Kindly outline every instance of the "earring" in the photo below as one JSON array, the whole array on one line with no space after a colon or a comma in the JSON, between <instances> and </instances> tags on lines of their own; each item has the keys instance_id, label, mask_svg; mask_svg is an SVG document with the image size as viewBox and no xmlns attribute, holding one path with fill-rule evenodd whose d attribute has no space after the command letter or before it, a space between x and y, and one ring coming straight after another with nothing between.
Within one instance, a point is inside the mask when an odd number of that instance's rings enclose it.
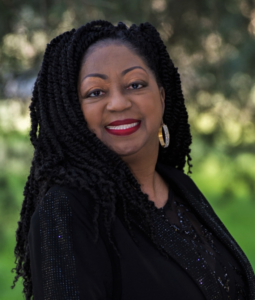
<instances>
[{"instance_id":1,"label":"earring","mask_svg":"<svg viewBox=\"0 0 255 300\"><path fill-rule=\"evenodd\" d=\"M170 136L169 131L167 125L166 126L163 122L159 129L158 136L160 143L162 147L167 148L169 146L170 140ZM164 141L162 129L164 130L165 140L166 141Z\"/></svg>"}]
</instances>

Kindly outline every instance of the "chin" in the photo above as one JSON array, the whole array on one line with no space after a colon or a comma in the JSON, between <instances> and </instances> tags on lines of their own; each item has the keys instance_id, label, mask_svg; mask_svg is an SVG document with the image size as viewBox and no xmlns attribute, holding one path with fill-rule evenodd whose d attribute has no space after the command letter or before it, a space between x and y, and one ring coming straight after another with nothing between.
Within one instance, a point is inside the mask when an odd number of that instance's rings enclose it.
<instances>
[{"instance_id":1,"label":"chin","mask_svg":"<svg viewBox=\"0 0 255 300\"><path fill-rule=\"evenodd\" d=\"M130 144L125 146L124 145L120 146L109 146L108 144L108 147L120 156L122 157L126 156L130 156L136 154L141 148L142 147L132 146Z\"/></svg>"}]
</instances>

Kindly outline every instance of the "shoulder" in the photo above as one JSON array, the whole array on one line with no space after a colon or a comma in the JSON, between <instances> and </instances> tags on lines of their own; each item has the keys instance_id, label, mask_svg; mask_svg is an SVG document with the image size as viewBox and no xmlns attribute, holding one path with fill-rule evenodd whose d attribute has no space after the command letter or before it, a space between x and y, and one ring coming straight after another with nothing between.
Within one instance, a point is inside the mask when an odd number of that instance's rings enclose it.
<instances>
[{"instance_id":1,"label":"shoulder","mask_svg":"<svg viewBox=\"0 0 255 300\"><path fill-rule=\"evenodd\" d=\"M55 199L61 197L67 198L70 201L75 201L75 200L84 202L84 204L89 200L90 196L88 192L83 191L79 190L76 188L74 188L66 186L61 186L56 184L56 185L51 186L46 193L42 201L42 204L45 200L46 199L53 198Z\"/></svg>"},{"instance_id":2,"label":"shoulder","mask_svg":"<svg viewBox=\"0 0 255 300\"><path fill-rule=\"evenodd\" d=\"M72 188L55 185L49 189L36 209L31 221L29 235L29 239L30 261L33 285L33 289L36 299L78 299L80 294L80 299L110 299L112 283L109 275L112 272L107 250L100 234L95 241L95 227L91 216L89 207L93 200L89 193Z\"/></svg>"},{"instance_id":3,"label":"shoulder","mask_svg":"<svg viewBox=\"0 0 255 300\"><path fill-rule=\"evenodd\" d=\"M75 219L81 222L88 228L91 230L92 226L94 208L92 199L88 192L79 190L74 188L57 185L54 185L47 191L36 208L32 216L31 221L31 227L38 227L39 222L41 228L48 226L52 227L57 225L66 226L66 229L70 230L74 219Z\"/></svg>"},{"instance_id":4,"label":"shoulder","mask_svg":"<svg viewBox=\"0 0 255 300\"><path fill-rule=\"evenodd\" d=\"M192 179L182 171L167 165L161 163L157 163L156 169L170 184L170 181L173 185L172 187L183 197L187 200L188 200L191 205L195 205L195 202L202 209L207 211L208 212L215 214L215 213L211 205Z\"/></svg>"},{"instance_id":5,"label":"shoulder","mask_svg":"<svg viewBox=\"0 0 255 300\"><path fill-rule=\"evenodd\" d=\"M157 163L156 168L156 170L168 180L174 182L176 186L184 187L192 193L198 195L196 194L201 194L201 192L193 180L187 175L182 171L175 168L171 166L163 164L164 163Z\"/></svg>"},{"instance_id":6,"label":"shoulder","mask_svg":"<svg viewBox=\"0 0 255 300\"><path fill-rule=\"evenodd\" d=\"M44 294L43 299L76 299L75 295L79 293L77 266L82 263L82 269L79 274L84 273L86 268L91 268L90 264L86 262L86 257L91 257L91 264L96 264L94 259L95 253L102 256L104 253L104 248L92 243L93 239L93 225L87 208L90 198L86 193L72 188L54 185L47 192L37 207L31 219L29 234L29 241L30 257L33 286L33 290L38 300ZM79 251L81 247L83 251Z\"/></svg>"},{"instance_id":7,"label":"shoulder","mask_svg":"<svg viewBox=\"0 0 255 300\"><path fill-rule=\"evenodd\" d=\"M42 208L47 206L50 209L57 209L64 210L69 208L70 209L75 211L78 210L87 211L89 214L93 208L93 207L90 194L87 192L82 190L82 191L75 188L57 185L53 185L46 193L41 202L39 206Z\"/></svg>"}]
</instances>

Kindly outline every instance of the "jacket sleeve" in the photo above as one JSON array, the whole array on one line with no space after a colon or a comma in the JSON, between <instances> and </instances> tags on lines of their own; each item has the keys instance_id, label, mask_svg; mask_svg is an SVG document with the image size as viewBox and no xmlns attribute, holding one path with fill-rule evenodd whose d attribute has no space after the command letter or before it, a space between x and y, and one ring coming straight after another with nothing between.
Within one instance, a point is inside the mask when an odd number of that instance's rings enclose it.
<instances>
[{"instance_id":1,"label":"jacket sleeve","mask_svg":"<svg viewBox=\"0 0 255 300\"><path fill-rule=\"evenodd\" d=\"M85 194L72 189L64 188L59 186L55 186L48 191L43 200L34 213L31 220L29 235L29 242L30 260L34 300L88 300L111 299L112 295L112 276L111 263L105 246L101 238L96 243L93 241L94 235L93 225L91 215L88 211L88 198Z\"/></svg>"}]
</instances>

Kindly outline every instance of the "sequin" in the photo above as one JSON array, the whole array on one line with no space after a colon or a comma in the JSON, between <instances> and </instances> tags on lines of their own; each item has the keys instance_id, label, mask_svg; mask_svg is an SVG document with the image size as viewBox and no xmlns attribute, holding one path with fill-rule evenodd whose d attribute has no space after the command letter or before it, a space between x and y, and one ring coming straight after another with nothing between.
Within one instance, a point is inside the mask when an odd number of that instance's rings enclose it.
<instances>
[{"instance_id":1,"label":"sequin","mask_svg":"<svg viewBox=\"0 0 255 300\"><path fill-rule=\"evenodd\" d=\"M206 297L206 299L218 299L222 300L227 299L237 300L238 299L242 300L247 299L247 295L245 291L247 288L242 279L245 275L239 270L233 266L239 274L238 277L234 275L231 267L225 265L220 251L217 246L219 242L215 243L215 238L211 231L206 226L201 224L195 217L191 208L186 208L190 205L184 204L178 197L173 197L174 201L170 202L163 208L155 210L154 220L155 228L156 238L163 249L172 257L197 281L198 285ZM146 230L142 223L136 223L145 233ZM229 272L232 278L236 278L236 283L230 280Z\"/></svg>"},{"instance_id":2,"label":"sequin","mask_svg":"<svg viewBox=\"0 0 255 300\"><path fill-rule=\"evenodd\" d=\"M191 247L188 242L182 239L181 235L176 233L176 231L163 220L162 216L157 214L153 214L156 237L158 244L163 248L164 252L172 257L183 267L192 278L196 280L200 288L207 299L214 300L222 300L221 293L217 285L215 275L208 267L206 262L202 260L197 260L200 255L197 250ZM144 226L143 222L138 222L131 216L131 220L147 234L149 233Z\"/></svg>"},{"instance_id":3,"label":"sequin","mask_svg":"<svg viewBox=\"0 0 255 300\"><path fill-rule=\"evenodd\" d=\"M228 231L219 219L215 214L212 208L200 191L198 191L198 196L192 193L180 182L178 182L178 188L181 194L185 199L191 205L194 210L204 221L205 225L212 229L212 231L216 233L217 237L219 237L220 241L228 247L232 252L238 260L240 262L246 266L244 270L246 274L247 281L249 286L249 296L245 295L243 299L247 299L254 300L255 298L251 295L255 295L255 283L254 272L250 263L240 247L238 245L228 232ZM241 299L240 297L235 299Z\"/></svg>"},{"instance_id":4,"label":"sequin","mask_svg":"<svg viewBox=\"0 0 255 300\"><path fill-rule=\"evenodd\" d=\"M44 300L56 300L60 299L65 300L80 300L79 294L73 249L71 240L72 230L71 221L72 223L72 214L67 196L62 191L56 190L50 191L45 195L42 203L39 208L40 228L41 244L42 266L43 282Z\"/></svg>"},{"instance_id":5,"label":"sequin","mask_svg":"<svg viewBox=\"0 0 255 300\"><path fill-rule=\"evenodd\" d=\"M166 220L170 227L179 229L174 231L181 235L184 240L188 240L194 248L199 254L197 261L201 260L206 264L202 264L202 268L209 267L217 277L217 280L223 295L223 299L246 299L245 287L242 279L245 275L232 264L232 268L229 268L228 262L223 259L219 250L216 246L213 235L207 228L198 221L192 213L192 209L186 209L185 206L178 197L174 197L175 200L169 210L169 204L164 207L160 212L160 215ZM229 273L233 274L236 280L238 280L238 285L230 281ZM239 270L236 272L237 276L234 275L232 269ZM171 224L173 220L180 223ZM201 279L198 284L203 284ZM214 272L216 268L217 272Z\"/></svg>"}]
</instances>

